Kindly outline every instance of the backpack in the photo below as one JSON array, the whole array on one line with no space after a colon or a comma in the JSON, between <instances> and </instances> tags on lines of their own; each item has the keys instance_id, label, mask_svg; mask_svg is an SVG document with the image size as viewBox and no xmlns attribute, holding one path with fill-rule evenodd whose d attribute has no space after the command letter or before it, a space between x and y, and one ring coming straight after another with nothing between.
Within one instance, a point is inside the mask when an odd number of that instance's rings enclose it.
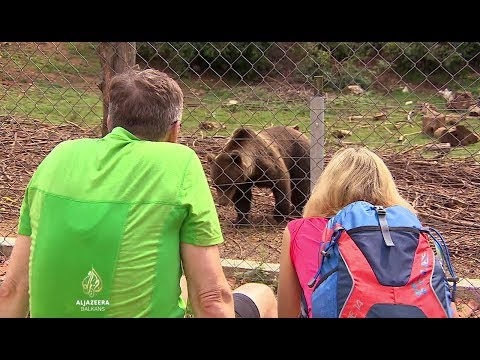
<instances>
[{"instance_id":1,"label":"backpack","mask_svg":"<svg viewBox=\"0 0 480 360\"><path fill-rule=\"evenodd\" d=\"M436 229L423 227L415 214L408 209L398 205L385 208L362 201L357 201L346 206L330 219L324 232L319 252L319 269L308 285L312 290L312 317L332 318L425 317L453 317L451 303L455 297L456 284L458 280L450 260L450 253L441 234ZM448 267L451 277L447 277L444 271L444 266ZM434 246L430 245L428 236L432 237Z\"/></svg>"}]
</instances>

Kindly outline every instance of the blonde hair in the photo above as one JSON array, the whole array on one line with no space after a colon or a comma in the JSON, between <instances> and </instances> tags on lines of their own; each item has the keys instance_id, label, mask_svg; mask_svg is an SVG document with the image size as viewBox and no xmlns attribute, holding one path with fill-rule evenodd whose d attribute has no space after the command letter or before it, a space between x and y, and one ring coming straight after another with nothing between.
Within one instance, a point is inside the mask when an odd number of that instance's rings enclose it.
<instances>
[{"instance_id":1,"label":"blonde hair","mask_svg":"<svg viewBox=\"0 0 480 360\"><path fill-rule=\"evenodd\" d=\"M339 151L334 155L320 176L305 207L303 217L310 217L315 216L326 217L334 215L345 206L355 201L366 201L375 205L386 207L396 205L401 205L415 212L414 208L399 194L391 173L381 158L371 151L365 148L347 148Z\"/></svg>"}]
</instances>

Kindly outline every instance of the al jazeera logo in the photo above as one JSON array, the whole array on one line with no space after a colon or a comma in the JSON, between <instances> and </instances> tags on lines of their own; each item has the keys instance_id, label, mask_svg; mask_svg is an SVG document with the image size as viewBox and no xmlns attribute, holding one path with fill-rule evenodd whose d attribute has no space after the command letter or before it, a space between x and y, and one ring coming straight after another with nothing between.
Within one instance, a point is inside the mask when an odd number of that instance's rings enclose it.
<instances>
[{"instance_id":1,"label":"al jazeera logo","mask_svg":"<svg viewBox=\"0 0 480 360\"><path fill-rule=\"evenodd\" d=\"M81 311L106 311L106 306L110 305L108 300L104 300L94 299L93 298L102 291L102 279L96 271L93 266L81 283L84 294L92 299L80 300L76 300L76 305L79 306Z\"/></svg>"}]
</instances>

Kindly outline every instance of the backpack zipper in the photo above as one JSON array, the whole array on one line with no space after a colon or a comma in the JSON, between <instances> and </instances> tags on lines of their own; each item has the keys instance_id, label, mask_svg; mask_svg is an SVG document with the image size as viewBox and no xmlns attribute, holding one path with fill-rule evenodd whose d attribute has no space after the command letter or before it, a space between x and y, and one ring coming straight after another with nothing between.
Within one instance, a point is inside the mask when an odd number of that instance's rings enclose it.
<instances>
[{"instance_id":1,"label":"backpack zipper","mask_svg":"<svg viewBox=\"0 0 480 360\"><path fill-rule=\"evenodd\" d=\"M322 266L320 264L319 268L313 278L308 282L307 286L310 288L315 287L315 289L330 275L338 269L336 268L330 271L322 278L318 284L317 283L318 278L319 278ZM326 249L321 252L324 257L328 257L329 255L328 251L330 250L332 246L336 243L340 236L342 231L346 229L343 228L337 228L332 235L331 240L329 244ZM358 232L367 231L381 231L381 226L362 226L351 229L346 232L349 234L353 234ZM409 232L417 234L420 234L420 230L410 227L389 227L390 231L395 231L393 232L402 231Z\"/></svg>"},{"instance_id":2,"label":"backpack zipper","mask_svg":"<svg viewBox=\"0 0 480 360\"><path fill-rule=\"evenodd\" d=\"M352 234L363 231L381 231L381 227L379 226L362 226L347 230L347 234ZM415 228L409 227L389 227L390 231L398 232L401 231L410 232L418 234L420 234L420 230Z\"/></svg>"},{"instance_id":3,"label":"backpack zipper","mask_svg":"<svg viewBox=\"0 0 480 360\"><path fill-rule=\"evenodd\" d=\"M314 292L324 281L325 281L334 273L338 271L338 266L337 266L325 274L324 277L321 278L320 281L318 281L313 289Z\"/></svg>"},{"instance_id":4,"label":"backpack zipper","mask_svg":"<svg viewBox=\"0 0 480 360\"><path fill-rule=\"evenodd\" d=\"M338 240L340 237L343 230L345 230L342 226L334 231L331 237L331 240L329 244L326 249L321 251L321 253L323 257L327 257L331 254L327 253ZM322 261L314 277L311 279L307 285L310 288L314 287L320 274L322 267L323 263L323 259L322 257ZM327 274L330 273L329 271Z\"/></svg>"}]
</instances>

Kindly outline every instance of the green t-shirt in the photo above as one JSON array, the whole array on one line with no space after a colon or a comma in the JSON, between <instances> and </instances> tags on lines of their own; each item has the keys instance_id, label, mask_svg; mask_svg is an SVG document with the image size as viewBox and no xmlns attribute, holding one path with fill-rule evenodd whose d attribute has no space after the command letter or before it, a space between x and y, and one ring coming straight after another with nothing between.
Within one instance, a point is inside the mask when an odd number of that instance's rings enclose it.
<instances>
[{"instance_id":1,"label":"green t-shirt","mask_svg":"<svg viewBox=\"0 0 480 360\"><path fill-rule=\"evenodd\" d=\"M30 181L23 201L19 223L19 234L31 236L32 242L30 261L30 301L31 317L184 317L185 304L181 297L179 282L181 274L180 242L203 246L215 245L224 242L212 196L200 160L192 149L180 144L144 141L140 140L124 129L118 127L101 139L83 139L66 141L58 145L41 163Z\"/></svg>"}]
</instances>

